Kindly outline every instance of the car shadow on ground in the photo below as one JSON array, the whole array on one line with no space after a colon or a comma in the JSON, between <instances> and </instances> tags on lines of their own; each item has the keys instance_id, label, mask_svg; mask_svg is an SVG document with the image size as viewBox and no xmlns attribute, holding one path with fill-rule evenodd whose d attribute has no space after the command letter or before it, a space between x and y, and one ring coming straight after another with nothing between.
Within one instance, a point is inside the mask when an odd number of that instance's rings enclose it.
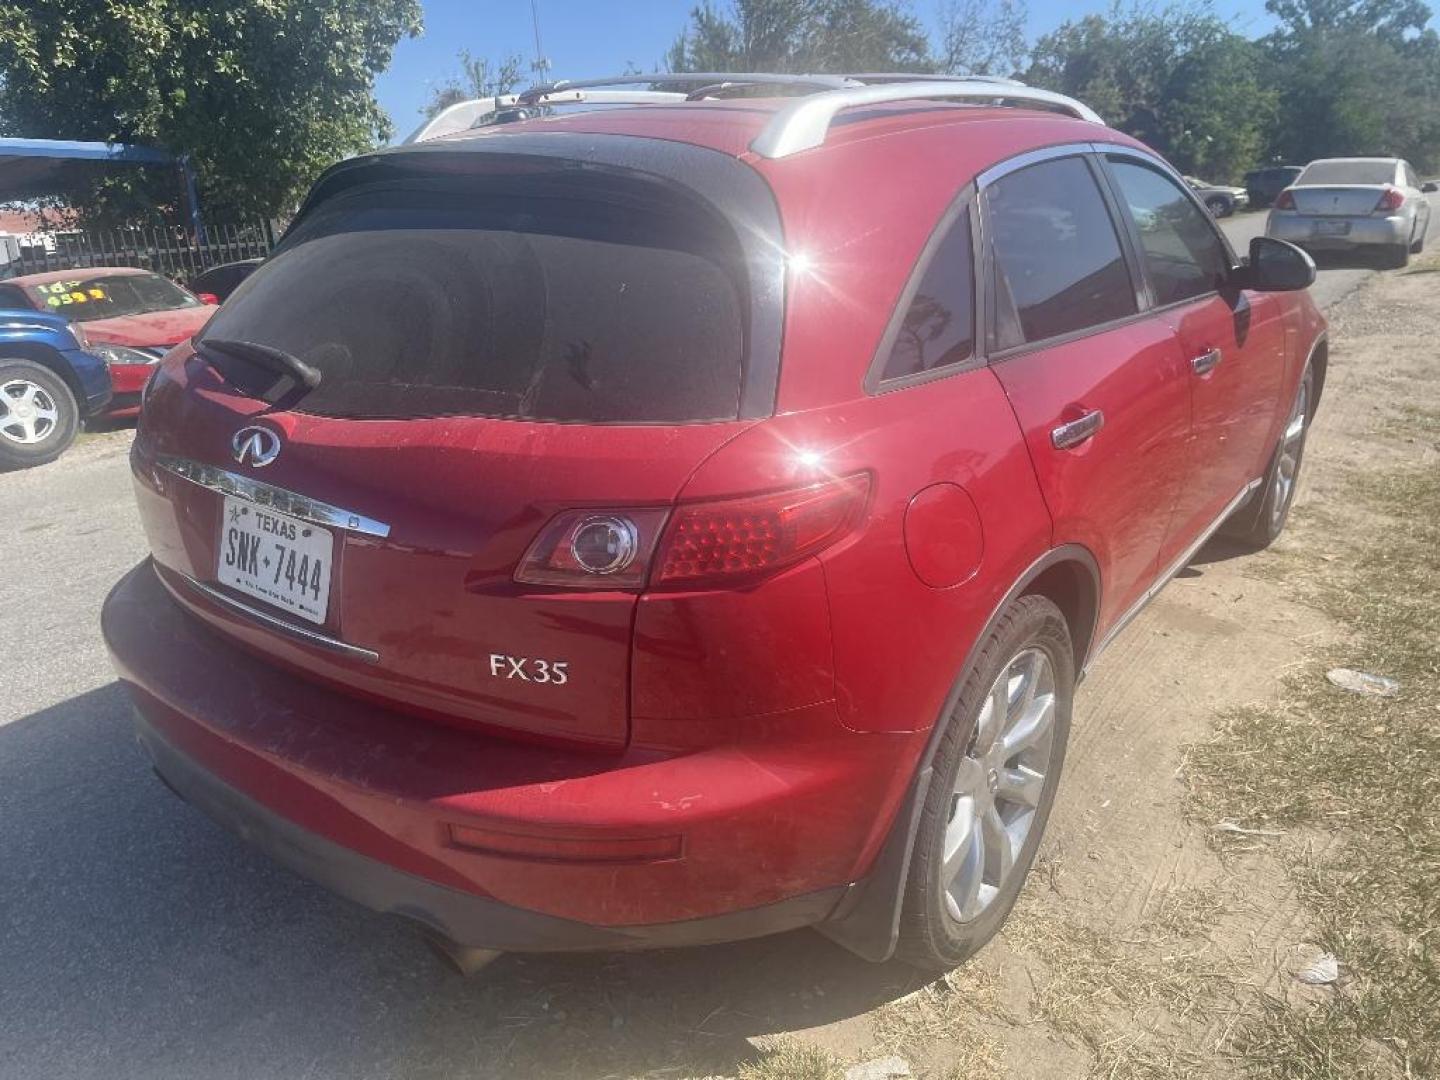
<instances>
[{"instance_id":1,"label":"car shadow on ground","mask_svg":"<svg viewBox=\"0 0 1440 1080\"><path fill-rule=\"evenodd\" d=\"M870 965L808 930L724 947L631 954L504 957L470 980L450 973L424 949L412 928L351 905L275 866L170 794L153 775L132 738L126 695L114 682L0 728L0 1009L5 1031L0 1071L8 1075L139 1077L594 1077L662 1072L690 1075L732 1072L755 1052L748 1038L854 1017L922 986L925 978L899 964Z\"/></svg>"},{"instance_id":2,"label":"car shadow on ground","mask_svg":"<svg viewBox=\"0 0 1440 1080\"><path fill-rule=\"evenodd\" d=\"M1384 268L1382 261L1383 254L1360 247L1350 250L1338 250L1332 251L1307 249L1319 270L1340 269L1359 269L1372 270Z\"/></svg>"}]
</instances>

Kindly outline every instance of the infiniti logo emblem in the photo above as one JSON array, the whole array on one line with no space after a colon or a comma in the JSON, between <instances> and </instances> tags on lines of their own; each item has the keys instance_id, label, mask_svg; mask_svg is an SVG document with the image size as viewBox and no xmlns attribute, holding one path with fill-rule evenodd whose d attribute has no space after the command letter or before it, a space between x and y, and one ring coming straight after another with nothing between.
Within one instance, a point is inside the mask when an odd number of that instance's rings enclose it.
<instances>
[{"instance_id":1,"label":"infiniti logo emblem","mask_svg":"<svg viewBox=\"0 0 1440 1080\"><path fill-rule=\"evenodd\" d=\"M232 439L233 457L238 464L248 464L255 468L267 466L277 458L281 448L280 436L275 432L267 428L256 426L244 427L236 432Z\"/></svg>"}]
</instances>

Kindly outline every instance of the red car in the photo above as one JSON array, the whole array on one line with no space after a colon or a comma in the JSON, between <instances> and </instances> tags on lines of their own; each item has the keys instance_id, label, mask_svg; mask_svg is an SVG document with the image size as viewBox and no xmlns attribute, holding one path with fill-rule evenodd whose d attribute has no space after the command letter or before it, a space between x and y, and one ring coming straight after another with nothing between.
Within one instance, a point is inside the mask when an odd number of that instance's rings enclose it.
<instances>
[{"instance_id":1,"label":"red car","mask_svg":"<svg viewBox=\"0 0 1440 1080\"><path fill-rule=\"evenodd\" d=\"M216 308L162 276L137 268L95 267L83 269L53 271L12 278L0 283L0 308L31 309L65 314L75 326L85 347L108 362L115 396L105 414L113 419L138 415L140 392L165 352L199 332Z\"/></svg>"},{"instance_id":2,"label":"red car","mask_svg":"<svg viewBox=\"0 0 1440 1080\"><path fill-rule=\"evenodd\" d=\"M1283 528L1327 363L1324 322L1306 292L1315 267L1298 248L1260 238L1240 260L1174 169L1077 103L1017 86L973 83L841 84L804 96L708 100L595 110L473 131L343 161L320 179L275 254L233 294L195 343L170 354L149 387L131 462L152 556L119 583L104 606L104 633L157 771L176 791L291 867L360 903L418 921L468 968L500 950L622 949L717 941L813 925L865 956L952 966L998 930L1032 862L1061 774L1076 683L1117 632L1221 526L1257 547Z\"/></svg>"}]
</instances>

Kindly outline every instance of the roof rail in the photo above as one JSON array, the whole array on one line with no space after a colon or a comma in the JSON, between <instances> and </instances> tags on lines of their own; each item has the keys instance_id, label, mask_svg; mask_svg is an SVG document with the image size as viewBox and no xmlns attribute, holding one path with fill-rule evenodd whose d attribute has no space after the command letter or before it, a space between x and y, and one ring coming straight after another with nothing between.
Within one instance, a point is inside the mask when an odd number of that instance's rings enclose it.
<instances>
[{"instance_id":1,"label":"roof rail","mask_svg":"<svg viewBox=\"0 0 1440 1080\"><path fill-rule=\"evenodd\" d=\"M514 106L517 100L516 95L498 95L498 96L465 100L452 104L424 122L403 140L404 144L420 142L472 128L482 118L503 108Z\"/></svg>"},{"instance_id":2,"label":"roof rail","mask_svg":"<svg viewBox=\"0 0 1440 1080\"><path fill-rule=\"evenodd\" d=\"M717 85L749 84L755 85L808 87L820 90L834 90L859 84L843 76L818 74L694 72L673 73L629 74L580 80L560 80L530 88L518 94L522 104L536 103L540 98L558 91L610 86L637 85L692 86L703 87Z\"/></svg>"},{"instance_id":3,"label":"roof rail","mask_svg":"<svg viewBox=\"0 0 1440 1080\"><path fill-rule=\"evenodd\" d=\"M1092 123L1103 124L1102 118L1085 104L1063 95L1006 81L961 77L887 82L843 88L797 98L778 110L751 144L751 149L766 158L780 158L823 145L831 124L840 112L856 107L919 99L932 100L972 100L988 102L1015 102L1045 106Z\"/></svg>"},{"instance_id":4,"label":"roof rail","mask_svg":"<svg viewBox=\"0 0 1440 1080\"><path fill-rule=\"evenodd\" d=\"M866 73L846 73L845 78L866 85L926 81L964 82L983 81L1018 86L1025 85L1017 80L1011 78L985 74L936 74L905 72L870 72Z\"/></svg>"},{"instance_id":5,"label":"roof rail","mask_svg":"<svg viewBox=\"0 0 1440 1080\"><path fill-rule=\"evenodd\" d=\"M767 73L684 72L621 75L579 80L560 80L532 87L519 93L463 101L450 106L417 128L404 142L416 143L506 119L524 119L526 109L559 105L680 103L744 86L795 88L805 92L779 109L750 146L756 153L769 158L780 158L824 144L830 126L841 111L856 107L911 100L971 101L993 103L1013 102L1047 107L1090 122L1104 123L1094 111L1070 97L1026 86L1012 79L985 75L927 75L899 72L863 73L842 75ZM599 89L607 87L634 87L638 89Z\"/></svg>"}]
</instances>

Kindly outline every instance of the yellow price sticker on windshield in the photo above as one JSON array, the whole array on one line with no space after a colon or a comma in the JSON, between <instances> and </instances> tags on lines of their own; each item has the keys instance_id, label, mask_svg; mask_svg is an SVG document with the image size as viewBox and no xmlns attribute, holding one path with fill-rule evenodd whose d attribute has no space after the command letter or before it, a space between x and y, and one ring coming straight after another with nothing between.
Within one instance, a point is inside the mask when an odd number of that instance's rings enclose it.
<instances>
[{"instance_id":1,"label":"yellow price sticker on windshield","mask_svg":"<svg viewBox=\"0 0 1440 1080\"><path fill-rule=\"evenodd\" d=\"M95 286L82 289L83 281L75 280L40 285L35 288L45 299L46 305L53 307L109 300L108 294L105 289Z\"/></svg>"}]
</instances>

